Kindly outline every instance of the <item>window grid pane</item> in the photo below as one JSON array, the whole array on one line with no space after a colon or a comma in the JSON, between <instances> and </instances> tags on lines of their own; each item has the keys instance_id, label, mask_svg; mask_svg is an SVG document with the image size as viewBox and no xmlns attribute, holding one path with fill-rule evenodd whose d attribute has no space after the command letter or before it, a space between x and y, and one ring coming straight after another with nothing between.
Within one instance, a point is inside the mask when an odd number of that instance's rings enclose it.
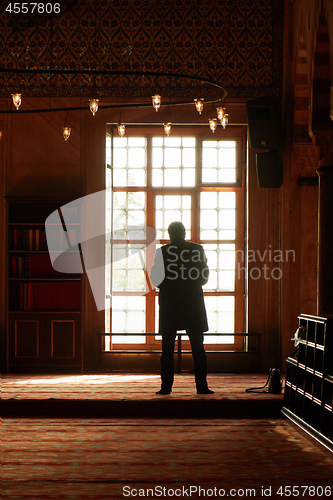
<instances>
[{"instance_id":1,"label":"window grid pane","mask_svg":"<svg viewBox=\"0 0 333 500\"><path fill-rule=\"evenodd\" d=\"M147 182L147 139L143 137L128 138L113 137L113 180L114 186L146 186Z\"/></svg>"},{"instance_id":2,"label":"window grid pane","mask_svg":"<svg viewBox=\"0 0 333 500\"><path fill-rule=\"evenodd\" d=\"M204 192L200 194L200 240L234 240L236 236L236 197L235 192L212 192L208 193Z\"/></svg>"},{"instance_id":3,"label":"window grid pane","mask_svg":"<svg viewBox=\"0 0 333 500\"><path fill-rule=\"evenodd\" d=\"M127 296L112 296L112 331L115 333L145 333L145 316L146 312L145 307L145 297ZM133 336L112 336L112 344L143 344L147 341L145 335Z\"/></svg>"},{"instance_id":4,"label":"window grid pane","mask_svg":"<svg viewBox=\"0 0 333 500\"><path fill-rule=\"evenodd\" d=\"M203 244L208 263L208 266L210 271L208 283L203 287L205 291L212 291L216 292L220 291L227 292L231 292L235 291L235 244Z\"/></svg>"},{"instance_id":5,"label":"window grid pane","mask_svg":"<svg viewBox=\"0 0 333 500\"><path fill-rule=\"evenodd\" d=\"M134 291L138 291L145 292L146 288L145 261L145 245L125 244L113 244L113 262L112 285L113 291L117 292Z\"/></svg>"},{"instance_id":6,"label":"window grid pane","mask_svg":"<svg viewBox=\"0 0 333 500\"><path fill-rule=\"evenodd\" d=\"M113 225L113 235L114 239L125 239L136 240L145 239L146 229L146 193L142 192L114 192Z\"/></svg>"},{"instance_id":7,"label":"window grid pane","mask_svg":"<svg viewBox=\"0 0 333 500\"><path fill-rule=\"evenodd\" d=\"M168 234L167 229L170 223L174 221L181 221L184 225L186 229L186 239L191 239L191 196L187 195L158 195L156 198L156 221L157 239L168 239Z\"/></svg>"},{"instance_id":8,"label":"window grid pane","mask_svg":"<svg viewBox=\"0 0 333 500\"><path fill-rule=\"evenodd\" d=\"M222 140L220 141L203 141L202 146L202 183L236 183L236 141L226 141Z\"/></svg>"},{"instance_id":9,"label":"window grid pane","mask_svg":"<svg viewBox=\"0 0 333 500\"><path fill-rule=\"evenodd\" d=\"M205 301L209 327L209 332L214 333L234 333L235 300L235 296L205 296ZM213 336L205 335L205 343L210 344L234 344L234 335L220 337L218 336Z\"/></svg>"},{"instance_id":10,"label":"window grid pane","mask_svg":"<svg viewBox=\"0 0 333 500\"><path fill-rule=\"evenodd\" d=\"M159 137L152 140L152 185L155 187L193 187L195 184L195 138L167 137L163 138Z\"/></svg>"}]
</instances>

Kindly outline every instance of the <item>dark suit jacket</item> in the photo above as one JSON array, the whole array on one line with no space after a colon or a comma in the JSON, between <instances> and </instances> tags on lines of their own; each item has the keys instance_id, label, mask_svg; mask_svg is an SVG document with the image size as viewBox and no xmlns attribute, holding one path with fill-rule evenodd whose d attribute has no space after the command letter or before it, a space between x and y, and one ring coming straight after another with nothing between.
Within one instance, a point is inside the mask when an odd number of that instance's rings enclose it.
<instances>
[{"instance_id":1,"label":"dark suit jacket","mask_svg":"<svg viewBox=\"0 0 333 500\"><path fill-rule=\"evenodd\" d=\"M208 330L207 318L202 287L208 280L209 271L204 251L202 246L177 237L173 242L166 245L157 250L150 277L153 284L159 288L159 304L160 308L159 323L159 331L161 332L172 329L180 330L189 329L203 332Z\"/></svg>"}]
</instances>

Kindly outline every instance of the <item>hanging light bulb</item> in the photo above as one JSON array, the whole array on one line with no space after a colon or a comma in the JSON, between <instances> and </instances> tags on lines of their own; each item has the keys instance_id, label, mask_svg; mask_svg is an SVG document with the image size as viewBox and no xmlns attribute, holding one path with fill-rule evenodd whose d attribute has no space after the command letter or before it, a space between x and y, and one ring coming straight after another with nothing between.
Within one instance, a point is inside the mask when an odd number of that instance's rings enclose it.
<instances>
[{"instance_id":1,"label":"hanging light bulb","mask_svg":"<svg viewBox=\"0 0 333 500\"><path fill-rule=\"evenodd\" d=\"M216 107L217 114L217 118L221 121L222 121L224 114L224 108L222 107L218 107L217 109Z\"/></svg>"},{"instance_id":2,"label":"hanging light bulb","mask_svg":"<svg viewBox=\"0 0 333 500\"><path fill-rule=\"evenodd\" d=\"M122 137L125 135L125 124L118 123L117 127L119 136Z\"/></svg>"},{"instance_id":3,"label":"hanging light bulb","mask_svg":"<svg viewBox=\"0 0 333 500\"><path fill-rule=\"evenodd\" d=\"M216 107L217 115L217 116L220 121L223 128L224 128L227 126L228 122L228 114L226 114L226 108L222 106L221 106L217 108Z\"/></svg>"},{"instance_id":4,"label":"hanging light bulb","mask_svg":"<svg viewBox=\"0 0 333 500\"><path fill-rule=\"evenodd\" d=\"M119 137L123 137L125 134L125 124L122 123L122 108L120 108L120 112L118 122L117 128Z\"/></svg>"},{"instance_id":5,"label":"hanging light bulb","mask_svg":"<svg viewBox=\"0 0 333 500\"><path fill-rule=\"evenodd\" d=\"M203 99L194 99L196 109L200 115L201 115L203 108Z\"/></svg>"},{"instance_id":6,"label":"hanging light bulb","mask_svg":"<svg viewBox=\"0 0 333 500\"><path fill-rule=\"evenodd\" d=\"M163 124L165 133L168 137L171 133L171 124L172 126L171 122L168 122Z\"/></svg>"},{"instance_id":7,"label":"hanging light bulb","mask_svg":"<svg viewBox=\"0 0 333 500\"><path fill-rule=\"evenodd\" d=\"M66 113L65 122L63 128L63 137L65 140L66 142L69 138L71 133L71 128L68 123L67 120L69 121L68 118L68 112Z\"/></svg>"},{"instance_id":8,"label":"hanging light bulb","mask_svg":"<svg viewBox=\"0 0 333 500\"><path fill-rule=\"evenodd\" d=\"M171 133L171 127L172 125L170 117L170 111L169 104L166 109L166 111L165 120L163 124L165 133L168 137Z\"/></svg>"},{"instance_id":9,"label":"hanging light bulb","mask_svg":"<svg viewBox=\"0 0 333 500\"><path fill-rule=\"evenodd\" d=\"M217 119L215 118L209 118L209 124L210 130L214 133L217 127Z\"/></svg>"},{"instance_id":10,"label":"hanging light bulb","mask_svg":"<svg viewBox=\"0 0 333 500\"><path fill-rule=\"evenodd\" d=\"M223 117L221 121L221 124L224 129L225 129L228 123L228 114L224 113Z\"/></svg>"},{"instance_id":11,"label":"hanging light bulb","mask_svg":"<svg viewBox=\"0 0 333 500\"><path fill-rule=\"evenodd\" d=\"M158 94L154 94L156 95L152 96L152 103L155 110L158 111L161 105L161 96Z\"/></svg>"},{"instance_id":12,"label":"hanging light bulb","mask_svg":"<svg viewBox=\"0 0 333 500\"><path fill-rule=\"evenodd\" d=\"M16 108L16 110L18 110L20 106L22 101L20 93L14 93L16 94L11 94L12 96L13 103Z\"/></svg>"},{"instance_id":13,"label":"hanging light bulb","mask_svg":"<svg viewBox=\"0 0 333 500\"><path fill-rule=\"evenodd\" d=\"M99 99L91 99L89 100L90 104L90 110L92 113L94 117L95 115L98 110L98 105Z\"/></svg>"},{"instance_id":14,"label":"hanging light bulb","mask_svg":"<svg viewBox=\"0 0 333 500\"><path fill-rule=\"evenodd\" d=\"M71 133L71 127L65 126L63 128L63 136L66 142L69 138Z\"/></svg>"}]
</instances>

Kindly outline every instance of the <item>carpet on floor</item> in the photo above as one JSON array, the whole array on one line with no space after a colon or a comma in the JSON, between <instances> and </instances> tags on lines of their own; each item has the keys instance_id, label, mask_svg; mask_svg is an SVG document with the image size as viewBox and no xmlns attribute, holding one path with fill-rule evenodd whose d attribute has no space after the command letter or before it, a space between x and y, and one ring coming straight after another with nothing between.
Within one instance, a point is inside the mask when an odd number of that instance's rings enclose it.
<instances>
[{"instance_id":1,"label":"carpet on floor","mask_svg":"<svg viewBox=\"0 0 333 500\"><path fill-rule=\"evenodd\" d=\"M176 375L172 394L167 396L160 396L155 394L160 385L160 375L148 374L104 374L102 375L52 376L5 375L2 380L3 415L9 417L88 417L101 418L105 416L124 417L128 416L145 417L212 418L216 417L231 418L243 417L252 418L279 418L284 395L267 393L247 393L246 388L263 386L266 381L266 375L233 375L208 375L209 386L216 392L212 395L197 395L193 374Z\"/></svg>"},{"instance_id":2,"label":"carpet on floor","mask_svg":"<svg viewBox=\"0 0 333 500\"><path fill-rule=\"evenodd\" d=\"M3 453L2 466L2 500L79 500L120 500L126 498L145 498L155 500L159 498L265 498L278 499L297 496L304 499L331 498L333 489L333 456L310 440L286 419L271 420L263 419L148 419L6 419L2 419L2 444Z\"/></svg>"}]
</instances>

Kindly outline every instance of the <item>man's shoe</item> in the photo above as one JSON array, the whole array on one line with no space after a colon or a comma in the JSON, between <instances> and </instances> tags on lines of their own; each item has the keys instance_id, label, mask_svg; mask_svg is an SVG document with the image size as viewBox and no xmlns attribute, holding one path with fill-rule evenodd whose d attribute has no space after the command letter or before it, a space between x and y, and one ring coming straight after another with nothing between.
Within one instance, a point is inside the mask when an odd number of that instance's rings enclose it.
<instances>
[{"instance_id":1,"label":"man's shoe","mask_svg":"<svg viewBox=\"0 0 333 500\"><path fill-rule=\"evenodd\" d=\"M156 394L163 395L167 395L171 393L171 390L163 389L161 388L160 390L156 392Z\"/></svg>"},{"instance_id":2,"label":"man's shoe","mask_svg":"<svg viewBox=\"0 0 333 500\"><path fill-rule=\"evenodd\" d=\"M209 389L210 388L208 388L201 390L197 390L197 394L214 394L214 391Z\"/></svg>"}]
</instances>

